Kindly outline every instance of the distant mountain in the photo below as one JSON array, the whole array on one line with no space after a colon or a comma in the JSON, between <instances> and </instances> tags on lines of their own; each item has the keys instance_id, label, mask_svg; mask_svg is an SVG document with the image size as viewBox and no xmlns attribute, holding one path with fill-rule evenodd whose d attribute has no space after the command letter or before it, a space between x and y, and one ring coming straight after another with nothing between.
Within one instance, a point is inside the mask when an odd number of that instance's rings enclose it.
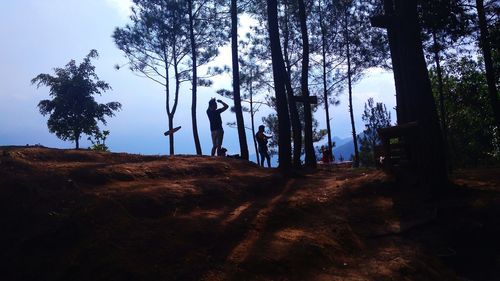
<instances>
[{"instance_id":1,"label":"distant mountain","mask_svg":"<svg viewBox=\"0 0 500 281\"><path fill-rule=\"evenodd\" d=\"M341 155L343 157L344 161L346 161L350 159L351 155L354 155L354 146L352 138L348 138L348 141L341 145L339 145L333 148L333 152L336 160L339 161ZM364 134L363 132L357 135L358 139L363 138ZM358 149L360 145L359 141L358 140Z\"/></svg>"},{"instance_id":2,"label":"distant mountain","mask_svg":"<svg viewBox=\"0 0 500 281\"><path fill-rule=\"evenodd\" d=\"M331 138L333 139L331 140L335 142L335 145L333 149L333 153L335 157L336 161L339 161L341 155L343 157L344 161L348 161L350 159L351 155L354 155L354 146L353 141L351 137L340 139L342 138L336 137ZM363 137L363 133L357 135L361 138ZM318 145L318 146L325 145L326 147L326 142L323 144ZM359 143L358 141L358 145L359 147Z\"/></svg>"},{"instance_id":3,"label":"distant mountain","mask_svg":"<svg viewBox=\"0 0 500 281\"><path fill-rule=\"evenodd\" d=\"M336 136L335 135L332 139L332 140L335 144L335 147L339 147L351 141L352 143L352 138L342 138L342 139Z\"/></svg>"},{"instance_id":4,"label":"distant mountain","mask_svg":"<svg viewBox=\"0 0 500 281\"><path fill-rule=\"evenodd\" d=\"M343 144L343 145L336 147L333 148L333 152L336 160L339 161L340 157L342 156L344 160L345 161L349 160L351 155L354 155L354 145L352 139L346 143Z\"/></svg>"}]
</instances>

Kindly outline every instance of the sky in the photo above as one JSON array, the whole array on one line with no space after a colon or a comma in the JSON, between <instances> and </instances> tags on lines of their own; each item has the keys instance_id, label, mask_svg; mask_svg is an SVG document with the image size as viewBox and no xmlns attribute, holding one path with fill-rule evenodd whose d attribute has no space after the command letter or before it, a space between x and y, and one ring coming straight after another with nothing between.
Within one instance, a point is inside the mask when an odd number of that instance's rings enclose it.
<instances>
[{"instance_id":1,"label":"sky","mask_svg":"<svg viewBox=\"0 0 500 281\"><path fill-rule=\"evenodd\" d=\"M111 90L96 98L98 102L120 101L122 108L113 118L108 118L108 125L99 127L111 131L106 143L112 152L122 152L161 155L168 154L168 139L162 135L168 126L165 108L164 90L149 79L137 76L126 67L116 70L113 65L123 65L128 61L115 45L111 36L116 27L122 27L129 22L131 0L18 0L14 1L2 1L0 12L0 78L0 145L13 145L40 144L48 147L63 148L73 148L75 143L60 140L48 131L46 124L48 117L40 114L37 107L38 101L49 98L49 89L43 86L37 89L30 81L40 73L53 74L53 68L63 67L74 58L78 65L91 49L99 51L99 58L93 61L98 77L112 86ZM383 102L391 112L393 123L395 122L395 91L392 73L372 68L354 88L353 105L357 133L362 132L364 125L361 119L365 101L372 96L376 102ZM195 149L192 133L190 110L191 106L190 83L181 88L179 107L174 119L174 126L183 126L175 135L175 154L195 154ZM212 97L217 97L216 89L231 87L231 76L227 74L215 79L212 88L199 88L197 114L200 139L204 154L209 154L211 146L210 130L206 112L208 100ZM333 135L340 138L350 138L351 130L348 108L347 93L341 93L339 106L331 106L331 123ZM239 153L237 130L226 126L223 146L227 148L230 155ZM230 51L228 47L221 49L221 55L215 60L218 65L231 65ZM320 122L320 128L326 128L324 109L319 109L315 116ZM234 121L236 116L227 110L222 116L224 123ZM270 113L269 109L260 111L256 118L258 126L262 117ZM86 136L81 139L80 147L86 147L90 145ZM251 132L247 131L248 144L252 144ZM245 123L249 122L250 116L245 113ZM244 27L239 33L242 37L246 31ZM249 146L250 154L254 153L253 146ZM231 100L221 98L231 105Z\"/></svg>"}]
</instances>

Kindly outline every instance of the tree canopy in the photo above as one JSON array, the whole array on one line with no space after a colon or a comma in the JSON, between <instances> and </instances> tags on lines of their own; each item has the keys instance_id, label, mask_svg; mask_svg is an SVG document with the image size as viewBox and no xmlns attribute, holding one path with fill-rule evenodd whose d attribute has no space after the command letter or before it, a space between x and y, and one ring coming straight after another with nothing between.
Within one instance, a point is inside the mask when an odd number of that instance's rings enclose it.
<instances>
[{"instance_id":1,"label":"tree canopy","mask_svg":"<svg viewBox=\"0 0 500 281\"><path fill-rule=\"evenodd\" d=\"M363 114L362 119L365 123L365 129L363 132L363 136L359 137L360 141L360 161L361 165L366 166L373 166L376 160L375 158L375 152L376 146L380 144L380 139L377 132L377 129L384 128L391 126L391 114L387 110L385 104L380 102L375 103L373 98L369 98L365 105Z\"/></svg>"},{"instance_id":2,"label":"tree canopy","mask_svg":"<svg viewBox=\"0 0 500 281\"><path fill-rule=\"evenodd\" d=\"M100 95L111 88L109 84L99 79L91 62L91 58L97 58L99 53L95 50L91 50L89 54L85 57L82 63L78 65L73 59L63 68L54 68L55 75L45 74L40 74L30 81L39 88L41 85L51 88L49 93L52 98L40 101L38 107L42 115L50 115L47 124L50 132L55 134L59 139L74 141L78 150L80 140L82 134L92 135L99 130L98 123L99 121L106 125L106 116L110 117L114 116L114 111L119 110L122 105L118 102L111 102L104 104L100 104L94 99L94 95Z\"/></svg>"}]
</instances>

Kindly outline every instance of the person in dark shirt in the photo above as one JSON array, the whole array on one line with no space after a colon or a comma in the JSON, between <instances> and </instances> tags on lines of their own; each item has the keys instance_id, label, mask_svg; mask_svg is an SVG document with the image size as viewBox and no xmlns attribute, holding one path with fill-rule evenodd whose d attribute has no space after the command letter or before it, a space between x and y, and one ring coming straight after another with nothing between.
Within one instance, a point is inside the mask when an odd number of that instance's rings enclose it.
<instances>
[{"instance_id":1,"label":"person in dark shirt","mask_svg":"<svg viewBox=\"0 0 500 281\"><path fill-rule=\"evenodd\" d=\"M221 100L217 100L213 97L209 102L209 107L208 105L207 113L210 123L210 127L212 139L213 146L211 152L211 156L215 156L216 151L219 156L223 140L224 132L222 125L221 113L228 109L228 105ZM217 110L217 102L221 103L223 107Z\"/></svg>"},{"instance_id":2,"label":"person in dark shirt","mask_svg":"<svg viewBox=\"0 0 500 281\"><path fill-rule=\"evenodd\" d=\"M268 167L271 167L270 160L270 156L268 152L268 146L267 148L268 139L272 137L264 134L265 125L260 125L258 131L255 136L258 144L258 147L259 153L261 157L261 161L260 165L264 168L264 161L266 158Z\"/></svg>"}]
</instances>

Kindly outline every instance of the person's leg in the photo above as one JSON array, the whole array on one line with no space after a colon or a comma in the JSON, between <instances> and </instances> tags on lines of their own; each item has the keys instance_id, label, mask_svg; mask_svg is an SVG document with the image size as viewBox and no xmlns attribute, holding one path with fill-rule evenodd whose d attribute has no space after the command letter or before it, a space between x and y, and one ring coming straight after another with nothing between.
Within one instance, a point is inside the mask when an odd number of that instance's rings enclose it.
<instances>
[{"instance_id":1,"label":"person's leg","mask_svg":"<svg viewBox=\"0 0 500 281\"><path fill-rule=\"evenodd\" d=\"M214 156L217 148L218 139L217 138L217 131L212 131L211 134L212 140L212 144L213 144L211 152L211 156Z\"/></svg>"},{"instance_id":2,"label":"person's leg","mask_svg":"<svg viewBox=\"0 0 500 281\"><path fill-rule=\"evenodd\" d=\"M216 131L216 148L217 156L219 156L221 155L221 151L219 150L222 148L222 144L224 132L222 129Z\"/></svg>"},{"instance_id":3,"label":"person's leg","mask_svg":"<svg viewBox=\"0 0 500 281\"><path fill-rule=\"evenodd\" d=\"M224 135L224 131L222 129L220 130L219 131L219 142L218 149L221 149L222 147L223 139Z\"/></svg>"},{"instance_id":4,"label":"person's leg","mask_svg":"<svg viewBox=\"0 0 500 281\"><path fill-rule=\"evenodd\" d=\"M270 158L268 151L266 149L265 153L265 157L267 161L268 168L269 168L271 167Z\"/></svg>"}]
</instances>

